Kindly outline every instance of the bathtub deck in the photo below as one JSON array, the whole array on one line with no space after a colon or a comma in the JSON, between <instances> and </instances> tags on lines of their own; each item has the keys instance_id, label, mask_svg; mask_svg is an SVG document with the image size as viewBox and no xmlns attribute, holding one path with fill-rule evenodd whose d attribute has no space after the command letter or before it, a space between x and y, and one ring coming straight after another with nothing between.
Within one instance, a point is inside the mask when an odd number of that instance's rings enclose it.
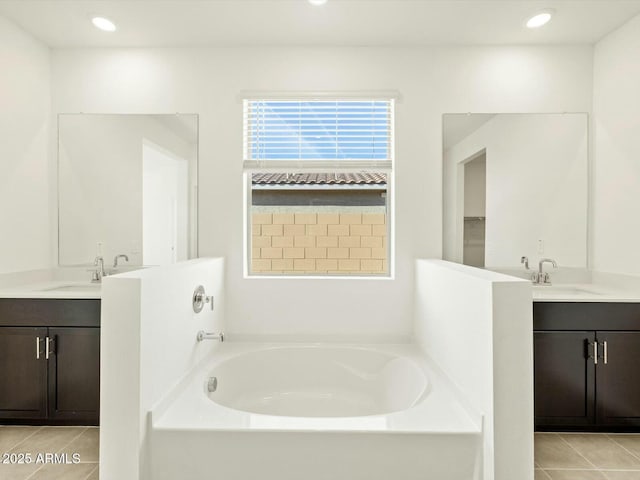
<instances>
[{"instance_id":1,"label":"bathtub deck","mask_svg":"<svg viewBox=\"0 0 640 480\"><path fill-rule=\"evenodd\" d=\"M424 359L416 347L409 345L360 345L351 347L374 349L414 359L423 369L431 384L429 393L422 402L410 409L390 414L339 418L308 418L262 415L238 411L215 404L204 393L206 376L217 363L233 356L269 346L253 344L229 343L207 364L200 368L153 412L150 440L151 476L154 480L256 480L467 480L479 478L481 442L481 418L463 407L447 383Z\"/></svg>"},{"instance_id":2,"label":"bathtub deck","mask_svg":"<svg viewBox=\"0 0 640 480\"><path fill-rule=\"evenodd\" d=\"M204 382L208 372L217 363L234 356L257 349L284 346L281 344L228 343L223 345L215 357L192 373L189 381L166 399L152 414L153 430L232 431L244 432L249 431L325 432L413 433L450 434L454 433L481 434L481 419L462 404L441 376L431 367L416 347L412 345L353 345L358 348L368 348L411 358L424 369L430 384L430 392L420 404L410 409L389 414L354 417L291 417L264 415L235 410L214 403L204 394Z\"/></svg>"}]
</instances>

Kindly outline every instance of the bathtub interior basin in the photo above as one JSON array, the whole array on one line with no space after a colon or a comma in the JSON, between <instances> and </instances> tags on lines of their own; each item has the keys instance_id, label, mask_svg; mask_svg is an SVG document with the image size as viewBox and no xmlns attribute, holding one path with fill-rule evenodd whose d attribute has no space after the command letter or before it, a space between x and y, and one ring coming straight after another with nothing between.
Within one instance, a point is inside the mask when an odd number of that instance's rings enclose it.
<instances>
[{"instance_id":1,"label":"bathtub interior basin","mask_svg":"<svg viewBox=\"0 0 640 480\"><path fill-rule=\"evenodd\" d=\"M228 359L211 370L205 382L207 395L214 403L237 410L258 414L297 417L352 417L385 414L408 409L417 404L428 392L428 381L422 370L411 360L375 350L333 347L329 349L309 347L276 348L257 351Z\"/></svg>"}]
</instances>

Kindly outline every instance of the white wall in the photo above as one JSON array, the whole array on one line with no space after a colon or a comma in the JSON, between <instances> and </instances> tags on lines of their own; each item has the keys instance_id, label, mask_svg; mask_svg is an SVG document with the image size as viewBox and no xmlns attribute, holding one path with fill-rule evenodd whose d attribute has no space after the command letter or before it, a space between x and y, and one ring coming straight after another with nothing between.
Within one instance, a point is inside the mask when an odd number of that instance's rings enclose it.
<instances>
[{"instance_id":1,"label":"white wall","mask_svg":"<svg viewBox=\"0 0 640 480\"><path fill-rule=\"evenodd\" d=\"M587 267L588 170L588 120L585 114L547 115L497 115L463 140L445 152L445 189L460 189L456 175L464 175L463 168L455 168L480 151L486 151L486 242L485 265L494 268L519 266L521 256L527 256L533 262L546 257L554 258L561 267ZM462 222L459 198L447 191L445 206L445 223ZM449 226L444 243L463 245L459 225L455 230ZM444 258L460 261L455 251L449 250ZM539 251L538 240L543 240L543 251Z\"/></svg>"},{"instance_id":2,"label":"white wall","mask_svg":"<svg viewBox=\"0 0 640 480\"><path fill-rule=\"evenodd\" d=\"M418 260L416 273L415 320L416 341L428 356L448 375L471 405L483 415L483 452L484 480L532 480L534 472L533 441L533 332L530 282L479 269L437 260Z\"/></svg>"},{"instance_id":3,"label":"white wall","mask_svg":"<svg viewBox=\"0 0 640 480\"><path fill-rule=\"evenodd\" d=\"M199 330L224 331L225 307L223 283L224 259L199 259L174 265L141 270L104 278L102 290L101 336L100 477L106 479L125 479L144 478L149 467L147 453L148 443L147 434L149 413L197 364L219 346L218 342L209 341L198 343L195 338ZM204 285L206 295L214 295L215 309L212 313L207 306L201 313L194 313L191 301L194 289L199 285Z\"/></svg>"},{"instance_id":4,"label":"white wall","mask_svg":"<svg viewBox=\"0 0 640 480\"><path fill-rule=\"evenodd\" d=\"M371 335L387 340L411 335L412 299L415 257L440 257L442 246L442 114L446 112L518 112L591 111L592 47L341 48L281 48L87 49L56 50L53 54L53 103L55 112L141 112L148 113L191 112L200 114L200 204L199 243L201 256L225 256L227 261L229 331L234 334L255 334L332 336ZM243 247L242 106L238 99L242 90L303 91L387 90L398 90L402 97L396 108L396 263L394 280L343 280L337 281L244 279L242 268Z\"/></svg>"},{"instance_id":5,"label":"white wall","mask_svg":"<svg viewBox=\"0 0 640 480\"><path fill-rule=\"evenodd\" d=\"M594 160L593 177L593 270L640 275L640 143L638 137L640 130L640 63L638 59L640 48L640 15L599 42L595 48L594 72L593 129Z\"/></svg>"},{"instance_id":6,"label":"white wall","mask_svg":"<svg viewBox=\"0 0 640 480\"><path fill-rule=\"evenodd\" d=\"M131 265L141 265L145 263L143 257L143 141L151 141L188 162L193 154L192 145L163 122L151 116L87 115L61 115L59 119L59 182L61 191L59 197L60 212L59 219L59 264L64 265L76 265L91 263L96 255L96 243L101 242L104 257L108 263L118 254L127 254Z\"/></svg>"},{"instance_id":7,"label":"white wall","mask_svg":"<svg viewBox=\"0 0 640 480\"><path fill-rule=\"evenodd\" d=\"M0 16L0 222L0 273L48 268L52 265L50 228L49 187L49 139L51 122L50 91L50 52L48 48L12 23Z\"/></svg>"}]
</instances>

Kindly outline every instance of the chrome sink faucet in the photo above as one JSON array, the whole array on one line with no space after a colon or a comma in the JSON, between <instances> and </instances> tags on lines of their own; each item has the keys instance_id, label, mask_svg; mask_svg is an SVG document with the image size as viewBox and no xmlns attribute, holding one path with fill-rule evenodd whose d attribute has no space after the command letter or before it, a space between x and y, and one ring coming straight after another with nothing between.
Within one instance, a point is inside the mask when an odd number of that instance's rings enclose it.
<instances>
[{"instance_id":1,"label":"chrome sink faucet","mask_svg":"<svg viewBox=\"0 0 640 480\"><path fill-rule=\"evenodd\" d=\"M129 258L127 255L123 254L119 254L114 257L113 266L113 268L117 268L118 266L118 261L119 259L123 259L124 261L129 262Z\"/></svg>"},{"instance_id":2,"label":"chrome sink faucet","mask_svg":"<svg viewBox=\"0 0 640 480\"><path fill-rule=\"evenodd\" d=\"M533 272L531 279L534 284L539 285L551 285L550 277L549 273L543 271L543 263L551 263L553 267L557 269L558 267L557 263L552 259L546 258L542 258L544 259L540 259L538 272Z\"/></svg>"},{"instance_id":3,"label":"chrome sink faucet","mask_svg":"<svg viewBox=\"0 0 640 480\"><path fill-rule=\"evenodd\" d=\"M104 264L104 260L102 256L97 256L94 261L94 266L99 267L94 270L89 270L92 272L92 276L91 283L100 283L103 277L109 274L105 271Z\"/></svg>"}]
</instances>

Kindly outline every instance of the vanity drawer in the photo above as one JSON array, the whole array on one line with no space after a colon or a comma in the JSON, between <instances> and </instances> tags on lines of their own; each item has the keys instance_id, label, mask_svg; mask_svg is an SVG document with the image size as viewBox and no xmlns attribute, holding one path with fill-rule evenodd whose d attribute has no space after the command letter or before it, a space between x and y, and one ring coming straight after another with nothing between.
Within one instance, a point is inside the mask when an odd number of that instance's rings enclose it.
<instances>
[{"instance_id":1,"label":"vanity drawer","mask_svg":"<svg viewBox=\"0 0 640 480\"><path fill-rule=\"evenodd\" d=\"M89 327L100 327L100 300L96 299L41 299L19 298L0 298L0 326L16 326Z\"/></svg>"},{"instance_id":2,"label":"vanity drawer","mask_svg":"<svg viewBox=\"0 0 640 480\"><path fill-rule=\"evenodd\" d=\"M534 312L533 318L534 330L540 331L591 330L620 331L640 331L640 303L570 302L534 302L533 306Z\"/></svg>"}]
</instances>

